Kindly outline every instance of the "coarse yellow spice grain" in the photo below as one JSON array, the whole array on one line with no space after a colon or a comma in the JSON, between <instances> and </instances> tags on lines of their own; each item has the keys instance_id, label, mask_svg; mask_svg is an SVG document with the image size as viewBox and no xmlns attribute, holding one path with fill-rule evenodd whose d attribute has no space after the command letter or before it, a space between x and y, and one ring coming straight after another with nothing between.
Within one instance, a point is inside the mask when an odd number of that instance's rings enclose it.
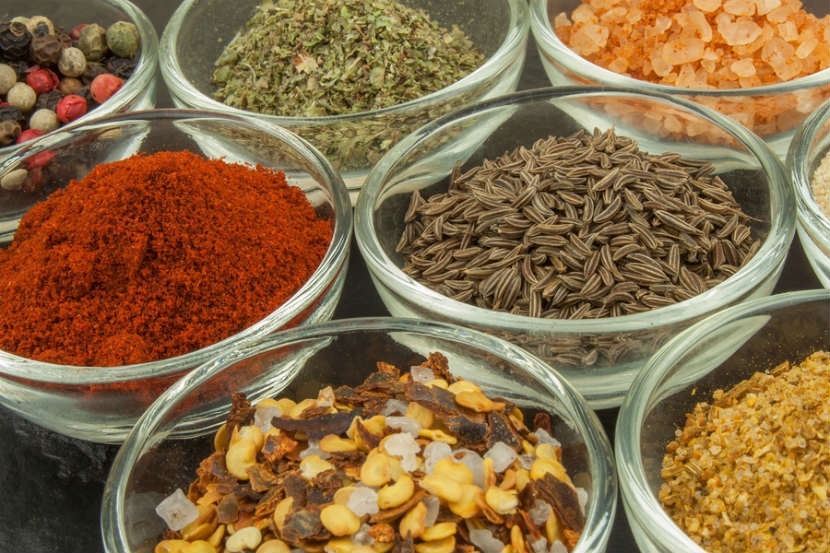
<instances>
[{"instance_id":1,"label":"coarse yellow spice grain","mask_svg":"<svg viewBox=\"0 0 830 553\"><path fill-rule=\"evenodd\" d=\"M716 390L711 404L699 402L687 417L685 428L676 431L676 439L668 444L662 467L663 482L659 495L663 507L681 529L703 548L711 552L807 551L817 553L830 552L830 501L827 496L830 479L830 353L821 351L812 354L800 364L792 367L786 361L768 373L757 373L727 391Z\"/></svg>"}]
</instances>

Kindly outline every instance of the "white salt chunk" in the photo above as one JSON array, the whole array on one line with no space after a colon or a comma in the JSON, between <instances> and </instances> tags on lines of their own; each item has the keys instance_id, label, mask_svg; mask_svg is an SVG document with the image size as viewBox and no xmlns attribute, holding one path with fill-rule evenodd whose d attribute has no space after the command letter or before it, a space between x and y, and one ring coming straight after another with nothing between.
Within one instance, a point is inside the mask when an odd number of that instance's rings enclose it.
<instances>
[{"instance_id":1,"label":"white salt chunk","mask_svg":"<svg viewBox=\"0 0 830 553\"><path fill-rule=\"evenodd\" d=\"M539 443L545 443L549 444L555 448L557 447L561 447L561 443L550 435L547 431L542 428L537 428L534 434L538 439Z\"/></svg>"},{"instance_id":2,"label":"white salt chunk","mask_svg":"<svg viewBox=\"0 0 830 553\"><path fill-rule=\"evenodd\" d=\"M159 503L155 510L158 515L162 518L170 529L177 531L183 528L198 518L198 508L185 495L181 489L177 490Z\"/></svg>"},{"instance_id":3,"label":"white salt chunk","mask_svg":"<svg viewBox=\"0 0 830 553\"><path fill-rule=\"evenodd\" d=\"M371 528L368 524L364 523L359 529L352 537L352 541L357 545L362 546L366 546L371 545L376 541L369 533L370 528Z\"/></svg>"},{"instance_id":4,"label":"white salt chunk","mask_svg":"<svg viewBox=\"0 0 830 553\"><path fill-rule=\"evenodd\" d=\"M421 427L420 423L413 418L402 416L387 416L385 422L388 427L396 429L413 436L413 437L417 437Z\"/></svg>"},{"instance_id":5,"label":"white salt chunk","mask_svg":"<svg viewBox=\"0 0 830 553\"><path fill-rule=\"evenodd\" d=\"M436 496L428 495L422 500L427 510L425 517L424 524L426 528L433 526L437 519L440 508L440 501Z\"/></svg>"},{"instance_id":6,"label":"white salt chunk","mask_svg":"<svg viewBox=\"0 0 830 553\"><path fill-rule=\"evenodd\" d=\"M551 507L547 502L537 499L536 500L533 507L528 511L528 515L530 516L533 523L537 526L545 524L551 512Z\"/></svg>"},{"instance_id":7,"label":"white salt chunk","mask_svg":"<svg viewBox=\"0 0 830 553\"><path fill-rule=\"evenodd\" d=\"M557 539L550 547L549 553L568 553L568 550L564 543Z\"/></svg>"},{"instance_id":8,"label":"white salt chunk","mask_svg":"<svg viewBox=\"0 0 830 553\"><path fill-rule=\"evenodd\" d=\"M503 442L498 441L485 453L484 457L489 458L493 460L493 468L496 473L500 473L507 469L517 459L518 455L515 450Z\"/></svg>"},{"instance_id":9,"label":"white salt chunk","mask_svg":"<svg viewBox=\"0 0 830 553\"><path fill-rule=\"evenodd\" d=\"M469 531L470 541L481 550L481 553L501 553L505 546L505 544L493 536L492 532L488 529L473 529Z\"/></svg>"},{"instance_id":10,"label":"white salt chunk","mask_svg":"<svg viewBox=\"0 0 830 553\"><path fill-rule=\"evenodd\" d=\"M408 472L415 470L417 463L416 454L420 452L420 446L415 440L412 434L405 432L393 434L388 437L384 443L384 448L389 455L396 456L401 458L401 468Z\"/></svg>"},{"instance_id":11,"label":"white salt chunk","mask_svg":"<svg viewBox=\"0 0 830 553\"><path fill-rule=\"evenodd\" d=\"M585 510L589 496L587 491L583 488L577 486L576 491L581 512L585 517Z\"/></svg>"},{"instance_id":12,"label":"white salt chunk","mask_svg":"<svg viewBox=\"0 0 830 553\"><path fill-rule=\"evenodd\" d=\"M406 413L408 407L408 403L394 398L391 398L387 400L384 408L381 413L383 415L387 417L396 413L400 414L402 415Z\"/></svg>"},{"instance_id":13,"label":"white salt chunk","mask_svg":"<svg viewBox=\"0 0 830 553\"><path fill-rule=\"evenodd\" d=\"M430 382L435 379L434 374L432 370L426 367L418 366L412 366L410 370L413 381L423 384Z\"/></svg>"},{"instance_id":14,"label":"white salt chunk","mask_svg":"<svg viewBox=\"0 0 830 553\"><path fill-rule=\"evenodd\" d=\"M534 553L548 553L548 543L546 537L541 537L541 538L531 543L531 548Z\"/></svg>"},{"instance_id":15,"label":"white salt chunk","mask_svg":"<svg viewBox=\"0 0 830 553\"><path fill-rule=\"evenodd\" d=\"M453 454L453 457L456 461L461 463L468 467L473 474L474 484L482 488L485 488L484 478L483 459L476 451L464 448L456 450Z\"/></svg>"},{"instance_id":16,"label":"white salt chunk","mask_svg":"<svg viewBox=\"0 0 830 553\"><path fill-rule=\"evenodd\" d=\"M379 509L377 501L377 493L374 489L364 486L358 486L349 496L346 505L347 508L359 517L366 515L372 515L377 513Z\"/></svg>"},{"instance_id":17,"label":"white salt chunk","mask_svg":"<svg viewBox=\"0 0 830 553\"><path fill-rule=\"evenodd\" d=\"M304 450L300 452L299 456L302 460L309 456L316 455L323 459L327 459L331 457L330 453L324 451L319 447L319 443L315 441L309 441L307 446Z\"/></svg>"},{"instance_id":18,"label":"white salt chunk","mask_svg":"<svg viewBox=\"0 0 830 553\"><path fill-rule=\"evenodd\" d=\"M532 466L535 460L535 455L531 454L522 454L518 456L519 463L522 467L529 470Z\"/></svg>"},{"instance_id":19,"label":"white salt chunk","mask_svg":"<svg viewBox=\"0 0 830 553\"><path fill-rule=\"evenodd\" d=\"M254 421L254 425L260 429L264 436L273 426L271 421L275 417L280 417L282 414L282 410L277 406L266 406L255 409Z\"/></svg>"},{"instance_id":20,"label":"white salt chunk","mask_svg":"<svg viewBox=\"0 0 830 553\"><path fill-rule=\"evenodd\" d=\"M423 452L425 469L427 474L432 474L435 466L441 459L451 456L452 452L451 448L447 443L434 441L430 443L425 447Z\"/></svg>"}]
</instances>

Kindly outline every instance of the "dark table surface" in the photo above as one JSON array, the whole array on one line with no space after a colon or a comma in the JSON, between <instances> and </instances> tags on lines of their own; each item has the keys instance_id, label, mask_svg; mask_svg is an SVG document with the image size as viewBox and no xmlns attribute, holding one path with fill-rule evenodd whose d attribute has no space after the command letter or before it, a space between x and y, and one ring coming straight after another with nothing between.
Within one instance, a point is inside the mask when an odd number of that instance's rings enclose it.
<instances>
[{"instance_id":1,"label":"dark table surface","mask_svg":"<svg viewBox=\"0 0 830 553\"><path fill-rule=\"evenodd\" d=\"M99 522L101 497L109 469L118 448L71 439L41 428L0 407L0 553L39 553L43 552L88 553L103 551ZM342 298L333 318L389 315L370 282L366 266L353 242L348 274ZM782 276L774 292L816 288L820 286L810 267L797 238L793 241ZM618 500L616 516L608 548L608 552L627 552L638 551L625 518L621 504ZM519 87L523 89L547 86L548 82L542 69L531 36L526 64ZM160 35L177 3L171 1L133 0L148 14ZM617 409L597 411L609 439L613 443ZM160 78L158 107L171 107L168 95Z\"/></svg>"}]
</instances>

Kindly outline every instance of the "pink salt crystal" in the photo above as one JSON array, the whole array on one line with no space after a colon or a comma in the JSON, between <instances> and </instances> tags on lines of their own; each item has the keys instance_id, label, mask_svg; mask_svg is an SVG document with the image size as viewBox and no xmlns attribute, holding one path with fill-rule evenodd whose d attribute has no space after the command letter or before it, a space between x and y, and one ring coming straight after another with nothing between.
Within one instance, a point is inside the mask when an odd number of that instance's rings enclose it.
<instances>
[{"instance_id":1,"label":"pink salt crystal","mask_svg":"<svg viewBox=\"0 0 830 553\"><path fill-rule=\"evenodd\" d=\"M170 529L178 531L197 519L199 513L197 507L185 495L178 487L175 492L160 502L155 509L156 513L162 518Z\"/></svg>"},{"instance_id":2,"label":"pink salt crystal","mask_svg":"<svg viewBox=\"0 0 830 553\"><path fill-rule=\"evenodd\" d=\"M677 132L678 133L683 130L683 125L681 121L677 118L673 116L669 115L664 119L663 123L666 130L673 133Z\"/></svg>"},{"instance_id":3,"label":"pink salt crystal","mask_svg":"<svg viewBox=\"0 0 830 553\"><path fill-rule=\"evenodd\" d=\"M661 33L669 29L672 24L672 19L661 14L655 18L654 26L655 30Z\"/></svg>"},{"instance_id":4,"label":"pink salt crystal","mask_svg":"<svg viewBox=\"0 0 830 553\"><path fill-rule=\"evenodd\" d=\"M609 30L605 27L592 23L588 23L574 31L571 38L571 48L579 54L583 56L588 56L600 50L607 42L609 34Z\"/></svg>"},{"instance_id":5,"label":"pink salt crystal","mask_svg":"<svg viewBox=\"0 0 830 553\"><path fill-rule=\"evenodd\" d=\"M761 35L762 29L750 18L741 17L733 22L725 22L718 21L718 31L723 37L727 44L732 45L740 45L749 44Z\"/></svg>"},{"instance_id":6,"label":"pink salt crystal","mask_svg":"<svg viewBox=\"0 0 830 553\"><path fill-rule=\"evenodd\" d=\"M670 40L663 45L662 52L662 57L665 62L672 65L679 65L693 62L699 60L702 56L705 48L705 44L701 39L687 37Z\"/></svg>"},{"instance_id":7,"label":"pink salt crystal","mask_svg":"<svg viewBox=\"0 0 830 553\"><path fill-rule=\"evenodd\" d=\"M760 86L762 84L760 80L756 75L751 76L739 78L739 83L742 88L747 88L756 86Z\"/></svg>"},{"instance_id":8,"label":"pink salt crystal","mask_svg":"<svg viewBox=\"0 0 830 553\"><path fill-rule=\"evenodd\" d=\"M722 0L693 0L693 5L703 12L710 13L718 9L722 5Z\"/></svg>"},{"instance_id":9,"label":"pink salt crystal","mask_svg":"<svg viewBox=\"0 0 830 553\"><path fill-rule=\"evenodd\" d=\"M639 23L642 18L643 12L638 8L629 9L626 19L627 22L632 25Z\"/></svg>"},{"instance_id":10,"label":"pink salt crystal","mask_svg":"<svg viewBox=\"0 0 830 553\"><path fill-rule=\"evenodd\" d=\"M724 11L730 14L738 16L752 16L755 12L755 4L753 0L724 0L723 7Z\"/></svg>"},{"instance_id":11,"label":"pink salt crystal","mask_svg":"<svg viewBox=\"0 0 830 553\"><path fill-rule=\"evenodd\" d=\"M761 56L762 60L766 62L774 69L778 66L786 63L788 59L794 56L795 52L794 47L779 37L773 37L762 47Z\"/></svg>"},{"instance_id":12,"label":"pink salt crystal","mask_svg":"<svg viewBox=\"0 0 830 553\"><path fill-rule=\"evenodd\" d=\"M781 0L755 0L756 6L757 14L762 16L777 8L781 6Z\"/></svg>"},{"instance_id":13,"label":"pink salt crystal","mask_svg":"<svg viewBox=\"0 0 830 553\"><path fill-rule=\"evenodd\" d=\"M628 69L628 60L624 58L617 58L611 62L608 67L609 70L620 74L625 74Z\"/></svg>"},{"instance_id":14,"label":"pink salt crystal","mask_svg":"<svg viewBox=\"0 0 830 553\"><path fill-rule=\"evenodd\" d=\"M562 12L555 16L554 21L554 28L559 29L563 27L567 27L571 26L571 22L566 13Z\"/></svg>"},{"instance_id":15,"label":"pink salt crystal","mask_svg":"<svg viewBox=\"0 0 830 553\"><path fill-rule=\"evenodd\" d=\"M814 38L811 38L806 41L801 43L796 50L795 55L800 59L807 59L814 50L818 44L818 40Z\"/></svg>"},{"instance_id":16,"label":"pink salt crystal","mask_svg":"<svg viewBox=\"0 0 830 553\"><path fill-rule=\"evenodd\" d=\"M663 77L672 71L672 66L666 62L657 50L651 52L650 60L654 71L658 76Z\"/></svg>"},{"instance_id":17,"label":"pink salt crystal","mask_svg":"<svg viewBox=\"0 0 830 553\"><path fill-rule=\"evenodd\" d=\"M626 15L628 11L626 8L620 7L619 6L611 9L600 15L600 23L607 24L615 22L622 21Z\"/></svg>"},{"instance_id":18,"label":"pink salt crystal","mask_svg":"<svg viewBox=\"0 0 830 553\"><path fill-rule=\"evenodd\" d=\"M581 4L571 13L571 18L574 23L596 23L597 18L594 12L589 5L585 4Z\"/></svg>"},{"instance_id":19,"label":"pink salt crystal","mask_svg":"<svg viewBox=\"0 0 830 553\"><path fill-rule=\"evenodd\" d=\"M792 41L797 39L799 35L798 29L794 22L790 21L785 22L777 25L778 35L782 38L787 41Z\"/></svg>"},{"instance_id":20,"label":"pink salt crystal","mask_svg":"<svg viewBox=\"0 0 830 553\"><path fill-rule=\"evenodd\" d=\"M691 64L683 64L680 68L675 84L677 86L685 88L694 88L696 83L695 71Z\"/></svg>"},{"instance_id":21,"label":"pink salt crystal","mask_svg":"<svg viewBox=\"0 0 830 553\"><path fill-rule=\"evenodd\" d=\"M702 12L687 4L684 8L684 12L688 19L690 28L694 30L700 39L705 42L709 42L712 40L713 34L712 30L705 16Z\"/></svg>"},{"instance_id":22,"label":"pink salt crystal","mask_svg":"<svg viewBox=\"0 0 830 553\"><path fill-rule=\"evenodd\" d=\"M767 20L773 23L778 23L786 21L789 18L793 11L792 7L789 5L783 5L769 12L766 16Z\"/></svg>"},{"instance_id":23,"label":"pink salt crystal","mask_svg":"<svg viewBox=\"0 0 830 553\"><path fill-rule=\"evenodd\" d=\"M734 62L730 65L730 69L739 77L749 77L755 75L756 71L755 67L751 59L745 58Z\"/></svg>"},{"instance_id":24,"label":"pink salt crystal","mask_svg":"<svg viewBox=\"0 0 830 553\"><path fill-rule=\"evenodd\" d=\"M776 75L783 81L788 81L801 74L803 64L802 60L796 57L790 57L782 63L774 67Z\"/></svg>"}]
</instances>

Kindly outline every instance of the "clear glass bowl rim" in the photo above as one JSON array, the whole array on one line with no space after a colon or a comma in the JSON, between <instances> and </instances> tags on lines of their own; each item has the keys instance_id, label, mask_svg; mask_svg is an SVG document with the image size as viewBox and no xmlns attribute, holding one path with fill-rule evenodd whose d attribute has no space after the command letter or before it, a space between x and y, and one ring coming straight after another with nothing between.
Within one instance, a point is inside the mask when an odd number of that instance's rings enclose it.
<instances>
[{"instance_id":1,"label":"clear glass bowl rim","mask_svg":"<svg viewBox=\"0 0 830 553\"><path fill-rule=\"evenodd\" d=\"M70 385L101 384L161 376L195 367L241 340L258 338L289 322L321 296L332 282L348 258L353 222L353 216L348 193L340 176L322 154L302 138L282 127L246 116L195 110L157 109L122 113L71 124L25 143L9 157L0 161L0 173L17 165L20 159L47 150L66 139L100 128L106 128L114 124L139 120L196 120L213 119L257 130L277 137L309 161L331 184L334 215L334 227L330 245L321 263L299 290L277 309L255 324L215 344L175 357L149 362L111 367L90 367L49 363L29 359L0 350L0 377L11 376L27 380Z\"/></svg>"},{"instance_id":2,"label":"clear glass bowl rim","mask_svg":"<svg viewBox=\"0 0 830 553\"><path fill-rule=\"evenodd\" d=\"M661 550L706 553L703 549L684 533L672 520L654 497L647 485L639 449L642 421L657 386L687 351L714 330L736 320L791 306L820 301L830 301L830 290L821 289L789 292L748 301L726 309L699 322L679 334L658 350L648 361L633 382L620 408L615 431L615 451L620 484L626 504L636 505L636 509L630 509L628 515L637 519L636 523Z\"/></svg>"},{"instance_id":3,"label":"clear glass bowl rim","mask_svg":"<svg viewBox=\"0 0 830 553\"><path fill-rule=\"evenodd\" d=\"M315 117L292 117L263 114L228 106L206 95L192 85L183 72L176 54L179 31L190 10L200 0L184 0L172 15L162 34L160 45L160 64L162 76L172 96L188 106L218 112L254 116L282 125L334 124L381 116L392 116L421 106L444 101L473 89L508 66L525 45L529 30L527 0L505 0L510 10L510 20L506 37L497 50L479 67L465 77L446 87L424 96L399 104L380 109L346 114Z\"/></svg>"},{"instance_id":4,"label":"clear glass bowl rim","mask_svg":"<svg viewBox=\"0 0 830 553\"><path fill-rule=\"evenodd\" d=\"M617 482L611 445L599 421L580 394L558 373L539 359L513 344L487 334L450 324L412 319L381 317L336 320L278 332L258 341L247 341L225 355L209 361L187 374L161 394L138 420L119 451L113 463L104 489L101 512L101 527L104 546L108 553L129 551L124 522L124 500L130 472L141 453L164 437L154 436L160 423L181 399L236 362L254 354L305 341L358 331L381 332L409 332L460 343L495 355L520 367L542 385L546 393L561 400L568 417L567 421L584 440L589 454L589 469L592 480L592 489L586 511L585 529L578 545L571 553L584 553L599 550L609 536L617 505Z\"/></svg>"},{"instance_id":5,"label":"clear glass bowl rim","mask_svg":"<svg viewBox=\"0 0 830 553\"><path fill-rule=\"evenodd\" d=\"M570 71L575 74L595 82L620 86L635 86L644 91L677 94L708 96L745 96L772 95L796 91L818 86L830 84L830 68L796 79L776 84L745 88L721 88L707 89L678 87L637 79L619 74L592 63L580 56L561 41L551 27L547 12L548 0L530 0L531 29L539 49Z\"/></svg>"},{"instance_id":6,"label":"clear glass bowl rim","mask_svg":"<svg viewBox=\"0 0 830 553\"><path fill-rule=\"evenodd\" d=\"M830 220L820 209L812 194L811 185L812 176L808 158L812 144L817 134L825 124L830 124L830 98L819 106L804 122L794 135L787 154L787 163L790 178L794 187L797 206L798 219L806 228L811 237L822 244L825 254L830 256Z\"/></svg>"},{"instance_id":7,"label":"clear glass bowl rim","mask_svg":"<svg viewBox=\"0 0 830 553\"><path fill-rule=\"evenodd\" d=\"M786 255L795 230L795 205L792 190L788 184L782 164L765 143L755 134L726 117L702 105L674 96L643 92L635 89L614 87L570 86L536 89L508 94L457 110L421 127L406 137L382 157L367 176L355 207L355 237L371 275L408 300L434 310L460 324L503 330L521 329L530 332L574 334L589 334L636 331L668 325L697 317L722 305L736 300L762 282L782 261ZM769 179L771 225L768 236L752 259L732 276L713 288L688 300L647 312L601 319L576 320L544 319L499 312L474 306L451 299L432 290L406 275L385 253L378 240L373 221L374 206L389 171L424 140L461 120L479 113L507 106L570 97L607 97L611 94L668 103L706 119L734 137L756 157Z\"/></svg>"},{"instance_id":8,"label":"clear glass bowl rim","mask_svg":"<svg viewBox=\"0 0 830 553\"><path fill-rule=\"evenodd\" d=\"M103 104L94 109L72 122L81 124L119 111L131 102L144 90L150 85L155 77L158 63L159 48L158 37L154 26L144 12L129 0L99 0L126 13L137 27L140 35L140 44L141 52L138 64L130 77L120 89ZM14 144L0 148L0 158L6 155L13 155L15 150L24 144ZM62 126L55 130L66 128Z\"/></svg>"}]
</instances>

